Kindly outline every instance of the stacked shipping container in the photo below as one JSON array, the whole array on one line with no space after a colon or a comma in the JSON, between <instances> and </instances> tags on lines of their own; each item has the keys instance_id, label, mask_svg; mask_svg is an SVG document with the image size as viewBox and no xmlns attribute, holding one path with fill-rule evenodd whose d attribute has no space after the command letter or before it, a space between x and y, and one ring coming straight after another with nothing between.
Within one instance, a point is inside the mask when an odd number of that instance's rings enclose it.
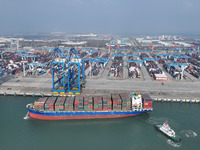
<instances>
[{"instance_id":1,"label":"stacked shipping container","mask_svg":"<svg viewBox=\"0 0 200 150\"><path fill-rule=\"evenodd\" d=\"M112 105L111 96L105 96L107 95L103 96L103 110L106 111L111 111L112 109Z\"/></svg>"},{"instance_id":2,"label":"stacked shipping container","mask_svg":"<svg viewBox=\"0 0 200 150\"><path fill-rule=\"evenodd\" d=\"M142 95L143 107L144 108L152 108L152 101L151 97L147 94L142 94L141 97Z\"/></svg>"},{"instance_id":3,"label":"stacked shipping container","mask_svg":"<svg viewBox=\"0 0 200 150\"><path fill-rule=\"evenodd\" d=\"M58 98L55 104L55 111L64 111L64 105L66 97L58 97Z\"/></svg>"},{"instance_id":4,"label":"stacked shipping container","mask_svg":"<svg viewBox=\"0 0 200 150\"><path fill-rule=\"evenodd\" d=\"M67 97L65 102L64 107L65 111L73 111L74 105L74 97Z\"/></svg>"},{"instance_id":5,"label":"stacked shipping container","mask_svg":"<svg viewBox=\"0 0 200 150\"><path fill-rule=\"evenodd\" d=\"M83 111L83 101L84 97L80 96L76 96L74 103L74 110L77 111Z\"/></svg>"},{"instance_id":6,"label":"stacked shipping container","mask_svg":"<svg viewBox=\"0 0 200 150\"><path fill-rule=\"evenodd\" d=\"M120 111L122 108L122 103L121 99L119 95L119 93L116 93L112 94L113 110L116 111Z\"/></svg>"},{"instance_id":7,"label":"stacked shipping container","mask_svg":"<svg viewBox=\"0 0 200 150\"><path fill-rule=\"evenodd\" d=\"M123 78L123 61L122 57L115 57L111 66L108 76L110 77L119 78Z\"/></svg>"},{"instance_id":8,"label":"stacked shipping container","mask_svg":"<svg viewBox=\"0 0 200 150\"><path fill-rule=\"evenodd\" d=\"M45 97L43 98L39 98L38 101L35 102L35 109L37 109L41 111L44 111L44 107L46 102L48 98L49 97Z\"/></svg>"},{"instance_id":9,"label":"stacked shipping container","mask_svg":"<svg viewBox=\"0 0 200 150\"><path fill-rule=\"evenodd\" d=\"M131 100L129 94L120 93L120 95L122 102L122 110L131 110Z\"/></svg>"},{"instance_id":10,"label":"stacked shipping container","mask_svg":"<svg viewBox=\"0 0 200 150\"><path fill-rule=\"evenodd\" d=\"M101 111L103 107L102 97L98 96L95 96L94 99L94 110L97 111Z\"/></svg>"},{"instance_id":11,"label":"stacked shipping container","mask_svg":"<svg viewBox=\"0 0 200 150\"><path fill-rule=\"evenodd\" d=\"M93 97L91 96L87 96L85 97L84 98L84 111L92 111L93 109Z\"/></svg>"},{"instance_id":12,"label":"stacked shipping container","mask_svg":"<svg viewBox=\"0 0 200 150\"><path fill-rule=\"evenodd\" d=\"M45 110L52 111L54 111L54 108L57 97L49 97L45 104Z\"/></svg>"}]
</instances>

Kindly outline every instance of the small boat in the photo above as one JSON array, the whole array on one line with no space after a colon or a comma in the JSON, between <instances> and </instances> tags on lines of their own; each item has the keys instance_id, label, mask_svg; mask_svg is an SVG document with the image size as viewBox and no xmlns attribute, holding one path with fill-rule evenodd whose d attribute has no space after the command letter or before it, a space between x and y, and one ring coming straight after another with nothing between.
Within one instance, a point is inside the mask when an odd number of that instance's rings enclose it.
<instances>
[{"instance_id":1,"label":"small boat","mask_svg":"<svg viewBox=\"0 0 200 150\"><path fill-rule=\"evenodd\" d=\"M168 122L167 120L164 124L156 124L154 125L156 129L157 129L170 138L174 141L181 141L181 137L177 135L176 134L174 130L169 127Z\"/></svg>"}]
</instances>

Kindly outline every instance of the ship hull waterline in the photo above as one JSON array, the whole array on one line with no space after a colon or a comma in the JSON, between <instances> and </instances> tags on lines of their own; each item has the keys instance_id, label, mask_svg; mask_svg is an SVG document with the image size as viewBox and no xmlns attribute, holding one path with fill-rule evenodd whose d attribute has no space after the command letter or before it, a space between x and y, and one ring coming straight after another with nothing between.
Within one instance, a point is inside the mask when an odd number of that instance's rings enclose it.
<instances>
[{"instance_id":1,"label":"ship hull waterline","mask_svg":"<svg viewBox=\"0 0 200 150\"><path fill-rule=\"evenodd\" d=\"M143 111L131 111L123 112L125 111L117 112L102 111L92 112L74 112L76 111L70 112L41 112L34 110L28 109L29 118L30 117L34 119L45 120L67 120L84 119L105 119L116 118L120 118L129 117L142 114L151 112L153 110Z\"/></svg>"}]
</instances>

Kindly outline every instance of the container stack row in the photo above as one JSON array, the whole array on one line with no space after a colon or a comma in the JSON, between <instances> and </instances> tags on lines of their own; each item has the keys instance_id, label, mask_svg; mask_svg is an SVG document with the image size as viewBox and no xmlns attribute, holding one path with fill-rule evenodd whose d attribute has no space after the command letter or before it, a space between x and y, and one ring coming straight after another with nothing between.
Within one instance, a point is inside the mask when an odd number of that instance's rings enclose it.
<instances>
[{"instance_id":1,"label":"container stack row","mask_svg":"<svg viewBox=\"0 0 200 150\"><path fill-rule=\"evenodd\" d=\"M122 108L122 101L120 97L119 93L115 93L113 94L112 94L113 108L114 111L120 111Z\"/></svg>"},{"instance_id":2,"label":"container stack row","mask_svg":"<svg viewBox=\"0 0 200 150\"><path fill-rule=\"evenodd\" d=\"M73 111L74 107L73 103L74 105L74 97L67 97L65 102L64 107L65 111Z\"/></svg>"},{"instance_id":3,"label":"container stack row","mask_svg":"<svg viewBox=\"0 0 200 150\"><path fill-rule=\"evenodd\" d=\"M105 96L107 95L103 96L103 110L106 111L111 111L112 109L112 104L111 97L109 96Z\"/></svg>"},{"instance_id":4,"label":"container stack row","mask_svg":"<svg viewBox=\"0 0 200 150\"><path fill-rule=\"evenodd\" d=\"M87 111L93 111L93 97L91 96L87 96L85 97L84 98L84 110Z\"/></svg>"},{"instance_id":5,"label":"container stack row","mask_svg":"<svg viewBox=\"0 0 200 150\"><path fill-rule=\"evenodd\" d=\"M106 95L102 96L104 97L98 96L88 96L82 97L84 96L68 97L59 97L39 98L39 99L35 104L35 109L41 111L122 111L128 111L132 109L132 103L129 94L121 93L114 93L110 95L112 96ZM150 97L146 94L141 95L143 99L144 108L151 108L152 106L152 101Z\"/></svg>"},{"instance_id":6,"label":"container stack row","mask_svg":"<svg viewBox=\"0 0 200 150\"><path fill-rule=\"evenodd\" d=\"M168 66L164 65L165 68L172 76L174 78L177 80L181 80L182 79L182 75L181 70L176 69L174 66L166 67ZM183 78L186 78L186 76L183 76Z\"/></svg>"},{"instance_id":7,"label":"container stack row","mask_svg":"<svg viewBox=\"0 0 200 150\"><path fill-rule=\"evenodd\" d=\"M46 102L45 105L45 110L52 111L54 111L55 108L54 108L57 97L49 97Z\"/></svg>"},{"instance_id":8,"label":"container stack row","mask_svg":"<svg viewBox=\"0 0 200 150\"><path fill-rule=\"evenodd\" d=\"M74 103L74 110L77 111L83 111L83 97L81 96L76 96Z\"/></svg>"},{"instance_id":9,"label":"container stack row","mask_svg":"<svg viewBox=\"0 0 200 150\"><path fill-rule=\"evenodd\" d=\"M186 69L186 71L198 79L200 79L200 67L199 67L192 65L188 65Z\"/></svg>"},{"instance_id":10,"label":"container stack row","mask_svg":"<svg viewBox=\"0 0 200 150\"><path fill-rule=\"evenodd\" d=\"M101 65L95 64L92 68L91 72L89 72L89 75L92 76L97 76L100 71L100 69L103 67Z\"/></svg>"},{"instance_id":11,"label":"container stack row","mask_svg":"<svg viewBox=\"0 0 200 150\"><path fill-rule=\"evenodd\" d=\"M98 96L95 96L94 99L94 110L96 111L100 111L104 108L103 107L102 97Z\"/></svg>"},{"instance_id":12,"label":"container stack row","mask_svg":"<svg viewBox=\"0 0 200 150\"><path fill-rule=\"evenodd\" d=\"M129 94L121 93L120 92L120 96L122 101L122 110L131 110L131 100Z\"/></svg>"},{"instance_id":13,"label":"container stack row","mask_svg":"<svg viewBox=\"0 0 200 150\"><path fill-rule=\"evenodd\" d=\"M143 107L144 108L148 108L146 109L151 108L152 108L152 101L151 97L147 94L142 94L141 97L142 95Z\"/></svg>"},{"instance_id":14,"label":"container stack row","mask_svg":"<svg viewBox=\"0 0 200 150\"><path fill-rule=\"evenodd\" d=\"M49 97L45 97L43 98L39 98L38 101L35 102L35 107L37 110L44 111L44 107L46 102L48 98Z\"/></svg>"},{"instance_id":15,"label":"container stack row","mask_svg":"<svg viewBox=\"0 0 200 150\"><path fill-rule=\"evenodd\" d=\"M93 58L98 57L99 53L97 52L95 52L91 54L90 57Z\"/></svg>"},{"instance_id":16,"label":"container stack row","mask_svg":"<svg viewBox=\"0 0 200 150\"><path fill-rule=\"evenodd\" d=\"M56 102L55 103L55 111L64 111L64 105L66 97L58 97Z\"/></svg>"},{"instance_id":17,"label":"container stack row","mask_svg":"<svg viewBox=\"0 0 200 150\"><path fill-rule=\"evenodd\" d=\"M109 77L118 78L123 78L123 61L122 57L115 57L113 61L108 75Z\"/></svg>"},{"instance_id":18,"label":"container stack row","mask_svg":"<svg viewBox=\"0 0 200 150\"><path fill-rule=\"evenodd\" d=\"M138 67L136 63L134 62L130 62L129 65L129 78L140 78L140 72Z\"/></svg>"}]
</instances>

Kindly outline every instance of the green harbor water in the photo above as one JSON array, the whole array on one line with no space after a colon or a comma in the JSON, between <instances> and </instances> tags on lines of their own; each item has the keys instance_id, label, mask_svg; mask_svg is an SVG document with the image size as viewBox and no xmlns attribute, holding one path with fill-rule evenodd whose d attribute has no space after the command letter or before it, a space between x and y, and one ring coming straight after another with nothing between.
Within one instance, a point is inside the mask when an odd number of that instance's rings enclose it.
<instances>
[{"instance_id":1,"label":"green harbor water","mask_svg":"<svg viewBox=\"0 0 200 150\"><path fill-rule=\"evenodd\" d=\"M37 97L1 96L0 97L0 150L60 150L134 150L173 150L177 149L184 150L198 150L200 146L200 104L178 103L168 103L154 102L154 111L151 113L133 117L118 119L85 120L75 120L53 121L47 121L30 119L26 120L23 119L27 112L26 107L25 109L26 104L31 103L38 99ZM168 120L169 124L176 132L176 133L182 137L182 141L179 143L175 143L162 134L154 128L153 124L166 122L164 121Z\"/></svg>"}]
</instances>

